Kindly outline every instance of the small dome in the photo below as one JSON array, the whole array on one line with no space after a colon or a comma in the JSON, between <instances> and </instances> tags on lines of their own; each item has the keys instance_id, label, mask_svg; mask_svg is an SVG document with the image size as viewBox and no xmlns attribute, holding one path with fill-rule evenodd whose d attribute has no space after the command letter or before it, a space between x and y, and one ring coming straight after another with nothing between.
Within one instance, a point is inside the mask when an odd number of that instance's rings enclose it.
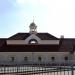
<instances>
[{"instance_id":1,"label":"small dome","mask_svg":"<svg viewBox=\"0 0 75 75\"><path fill-rule=\"evenodd\" d=\"M35 26L37 25L33 22L29 25L31 26Z\"/></svg>"}]
</instances>

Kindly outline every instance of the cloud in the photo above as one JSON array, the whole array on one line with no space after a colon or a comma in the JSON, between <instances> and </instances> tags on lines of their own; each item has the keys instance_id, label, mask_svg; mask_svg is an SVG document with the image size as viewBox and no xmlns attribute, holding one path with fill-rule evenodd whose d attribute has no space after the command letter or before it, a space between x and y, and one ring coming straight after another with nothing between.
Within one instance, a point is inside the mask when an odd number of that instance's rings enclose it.
<instances>
[{"instance_id":1,"label":"cloud","mask_svg":"<svg viewBox=\"0 0 75 75\"><path fill-rule=\"evenodd\" d=\"M30 4L35 5L38 3L38 0L16 0L16 3L20 5Z\"/></svg>"},{"instance_id":2,"label":"cloud","mask_svg":"<svg viewBox=\"0 0 75 75\"><path fill-rule=\"evenodd\" d=\"M40 7L45 7L49 8L51 6L52 7L56 6L55 2L56 4L56 0L16 0L16 3L20 5L20 6L31 5L35 7L35 6Z\"/></svg>"},{"instance_id":3,"label":"cloud","mask_svg":"<svg viewBox=\"0 0 75 75\"><path fill-rule=\"evenodd\" d=\"M56 3L57 8L75 8L75 0L57 0Z\"/></svg>"},{"instance_id":4,"label":"cloud","mask_svg":"<svg viewBox=\"0 0 75 75\"><path fill-rule=\"evenodd\" d=\"M19 4L24 4L29 2L29 0L17 0L15 1Z\"/></svg>"},{"instance_id":5,"label":"cloud","mask_svg":"<svg viewBox=\"0 0 75 75\"><path fill-rule=\"evenodd\" d=\"M20 5L28 5L26 4L30 5L39 6L43 6L49 8L75 8L75 0L16 0L16 3Z\"/></svg>"}]
</instances>

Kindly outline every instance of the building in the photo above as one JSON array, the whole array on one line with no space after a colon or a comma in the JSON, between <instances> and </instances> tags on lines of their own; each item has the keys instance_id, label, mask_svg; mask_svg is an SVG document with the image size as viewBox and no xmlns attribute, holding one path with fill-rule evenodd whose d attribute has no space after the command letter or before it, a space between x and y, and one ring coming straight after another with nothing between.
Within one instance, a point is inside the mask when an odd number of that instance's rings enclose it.
<instances>
[{"instance_id":1,"label":"building","mask_svg":"<svg viewBox=\"0 0 75 75\"><path fill-rule=\"evenodd\" d=\"M27 63L27 64L34 63L54 63L52 62L59 63L68 62L72 63L75 62L75 39L71 38L65 38L62 36L59 38L56 37L48 33L38 33L37 31L37 27L35 23L33 22L32 22L29 27L30 27L30 31L27 33L18 33L8 38L0 38L0 64L16 64L14 63L18 64L22 64Z\"/></svg>"},{"instance_id":2,"label":"building","mask_svg":"<svg viewBox=\"0 0 75 75\"><path fill-rule=\"evenodd\" d=\"M29 27L30 29L31 30L27 33L18 33L8 38L0 38L0 74L3 75L41 75L39 74L46 75L74 75L75 73L75 39L73 38L64 38L64 36L62 36L59 38L56 37L48 33L38 33L37 31L37 27L35 23L33 22L32 22Z\"/></svg>"}]
</instances>

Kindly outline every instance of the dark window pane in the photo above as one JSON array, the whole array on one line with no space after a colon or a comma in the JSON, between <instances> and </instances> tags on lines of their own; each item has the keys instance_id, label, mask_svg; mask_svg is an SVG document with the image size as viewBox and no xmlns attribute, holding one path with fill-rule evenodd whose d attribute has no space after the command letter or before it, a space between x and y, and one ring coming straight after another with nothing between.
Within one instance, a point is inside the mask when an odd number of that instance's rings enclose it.
<instances>
[{"instance_id":1,"label":"dark window pane","mask_svg":"<svg viewBox=\"0 0 75 75\"><path fill-rule=\"evenodd\" d=\"M51 57L51 60L54 61L55 59L55 57Z\"/></svg>"},{"instance_id":2,"label":"dark window pane","mask_svg":"<svg viewBox=\"0 0 75 75\"><path fill-rule=\"evenodd\" d=\"M13 57L11 57L11 61L14 62L15 58Z\"/></svg>"},{"instance_id":3,"label":"dark window pane","mask_svg":"<svg viewBox=\"0 0 75 75\"><path fill-rule=\"evenodd\" d=\"M24 61L28 61L28 57L24 57Z\"/></svg>"},{"instance_id":4,"label":"dark window pane","mask_svg":"<svg viewBox=\"0 0 75 75\"><path fill-rule=\"evenodd\" d=\"M41 61L42 60L41 57L38 57L38 61Z\"/></svg>"},{"instance_id":5,"label":"dark window pane","mask_svg":"<svg viewBox=\"0 0 75 75\"><path fill-rule=\"evenodd\" d=\"M65 60L69 60L68 59L67 55L66 57L64 57Z\"/></svg>"}]
</instances>

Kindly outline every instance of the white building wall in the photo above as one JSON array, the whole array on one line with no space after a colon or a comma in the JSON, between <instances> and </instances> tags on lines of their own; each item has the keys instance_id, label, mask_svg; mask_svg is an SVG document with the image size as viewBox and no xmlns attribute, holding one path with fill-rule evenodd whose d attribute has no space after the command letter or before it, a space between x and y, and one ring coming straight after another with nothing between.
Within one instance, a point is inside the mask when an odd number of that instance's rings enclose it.
<instances>
[{"instance_id":1,"label":"white building wall","mask_svg":"<svg viewBox=\"0 0 75 75\"><path fill-rule=\"evenodd\" d=\"M34 62L38 62L38 57L41 57L42 58L42 62L50 62L51 61L51 57L55 57L55 61L57 62L58 60L60 62L65 61L64 58L65 56L69 56L72 55L68 52L32 52L34 53L30 52L0 52L0 62L10 62L10 57L15 57L15 62L24 62L24 57L28 57L28 61L30 62L30 61L34 60ZM75 52L72 59L71 58L68 60L75 60Z\"/></svg>"}]
</instances>

